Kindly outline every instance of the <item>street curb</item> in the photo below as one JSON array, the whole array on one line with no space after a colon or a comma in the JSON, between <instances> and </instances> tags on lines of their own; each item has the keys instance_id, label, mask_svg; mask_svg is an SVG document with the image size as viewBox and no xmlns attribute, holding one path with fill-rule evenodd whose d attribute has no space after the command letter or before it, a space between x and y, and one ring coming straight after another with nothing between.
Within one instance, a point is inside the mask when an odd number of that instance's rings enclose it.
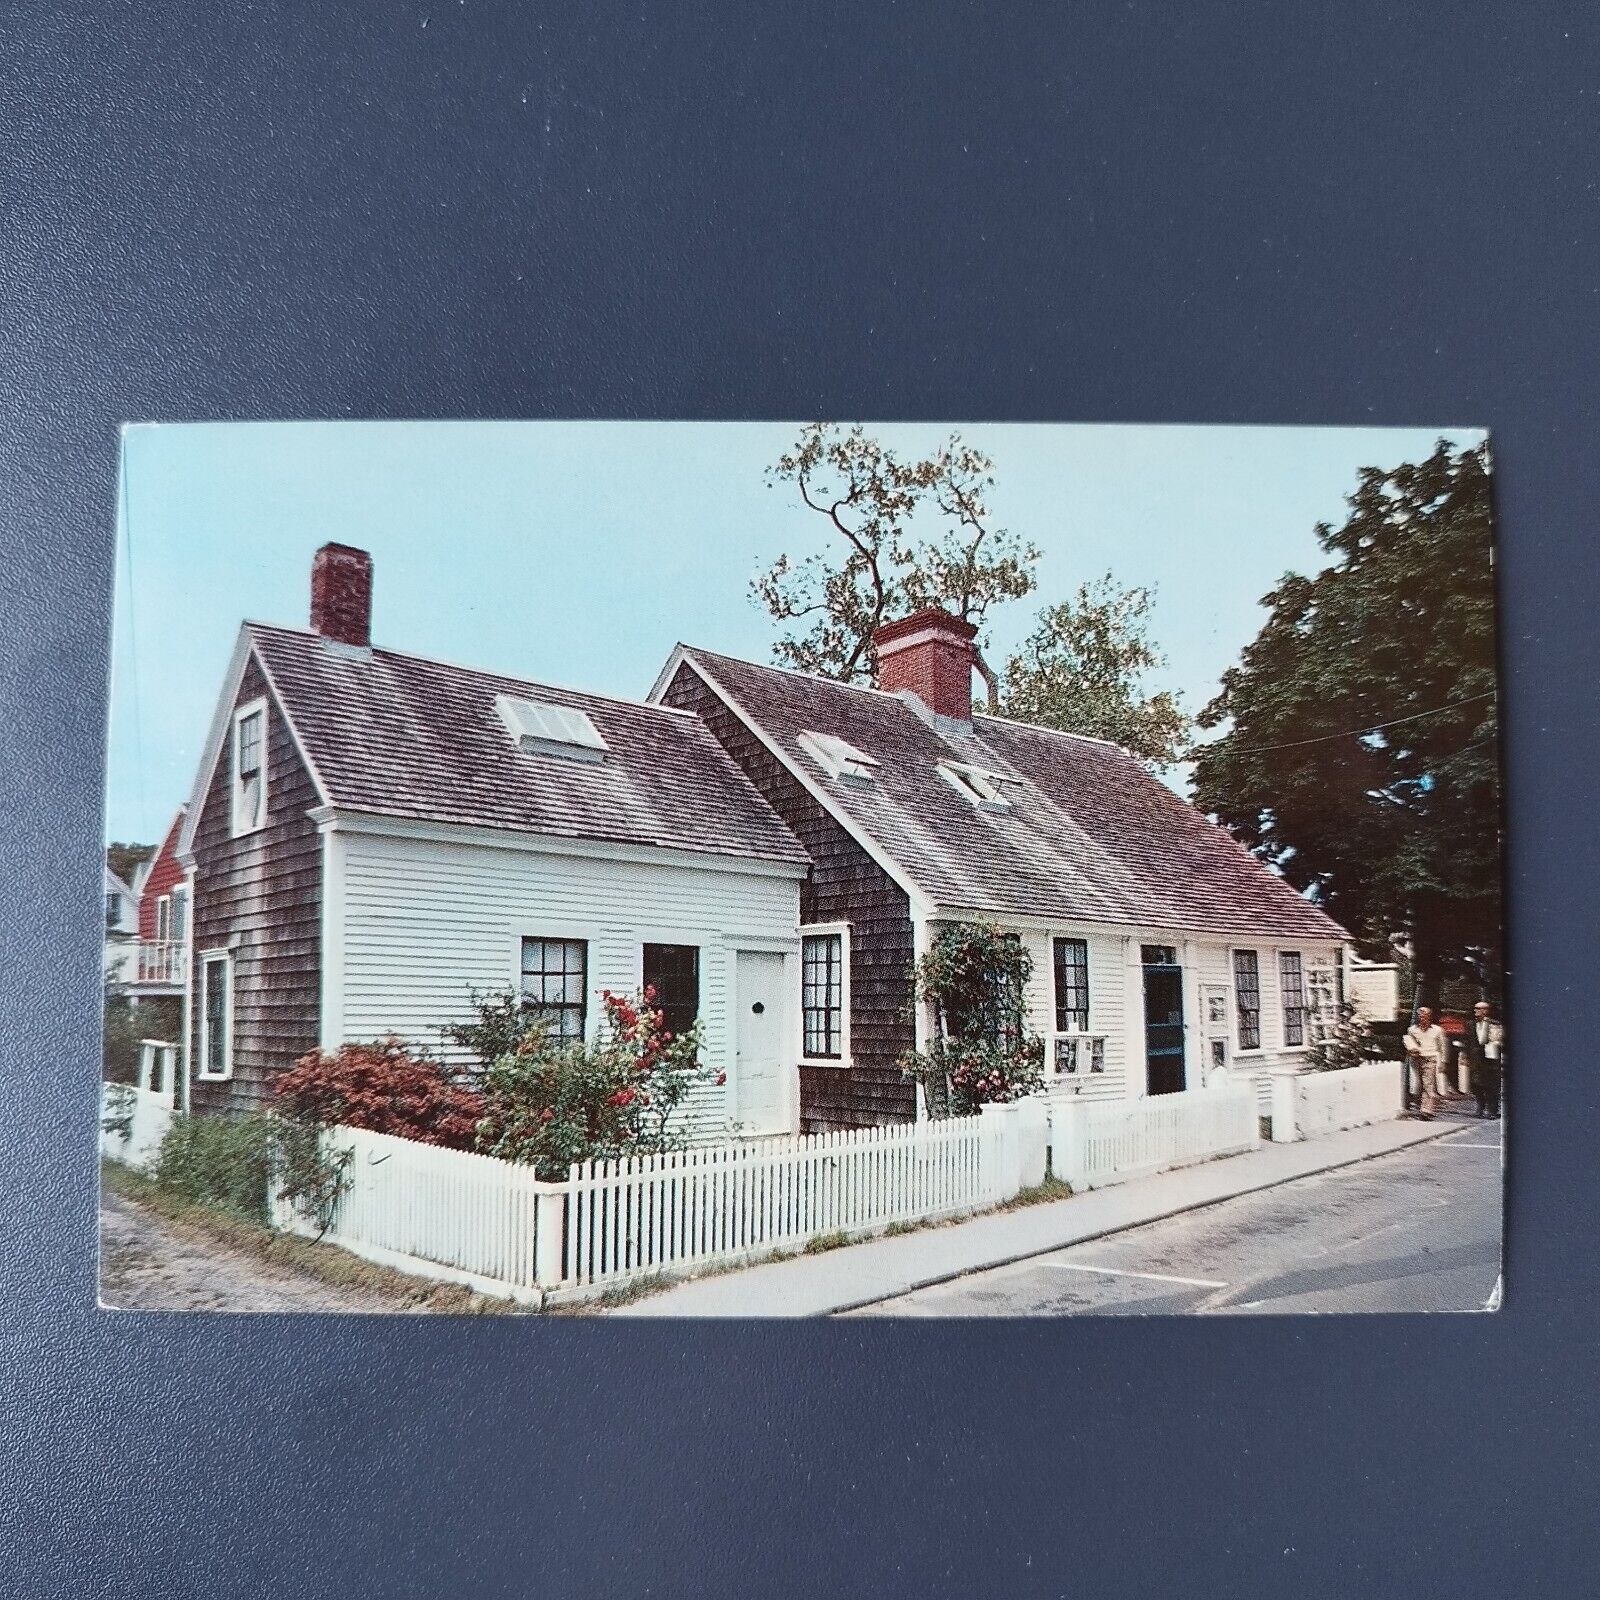
<instances>
[{"instance_id":1,"label":"street curb","mask_svg":"<svg viewBox=\"0 0 1600 1600\"><path fill-rule=\"evenodd\" d=\"M814 1314L820 1317L836 1316L889 1301L922 1289L1047 1255L1221 1204L1246 1195L1261 1193L1315 1176L1390 1156L1466 1129L1465 1125L1451 1125L1428 1131L1403 1145L1335 1161L1320 1167L1250 1185L1229 1194L1176 1206L1123 1225L1103 1228L1065 1242L986 1261L956 1270L932 1273L911 1281L891 1292L845 1302ZM1071 1204L1071 1199L1057 1203Z\"/></svg>"}]
</instances>

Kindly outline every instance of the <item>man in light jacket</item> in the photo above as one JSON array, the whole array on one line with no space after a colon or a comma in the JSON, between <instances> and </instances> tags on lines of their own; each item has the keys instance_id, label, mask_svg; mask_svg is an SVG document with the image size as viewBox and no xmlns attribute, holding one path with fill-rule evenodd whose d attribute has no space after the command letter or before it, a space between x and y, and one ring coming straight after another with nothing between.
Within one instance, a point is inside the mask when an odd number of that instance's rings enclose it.
<instances>
[{"instance_id":1,"label":"man in light jacket","mask_svg":"<svg viewBox=\"0 0 1600 1600\"><path fill-rule=\"evenodd\" d=\"M1489 1002L1480 999L1474 1007L1474 1017L1466 1032L1461 1048L1468 1061L1471 1087L1476 1103L1476 1116L1494 1118L1500 1115L1501 1078L1504 1053L1504 1026L1491 1018Z\"/></svg>"},{"instance_id":2,"label":"man in light jacket","mask_svg":"<svg viewBox=\"0 0 1600 1600\"><path fill-rule=\"evenodd\" d=\"M1418 1008L1415 1021L1406 1033L1404 1043L1409 1063L1417 1074L1419 1086L1419 1114L1424 1119L1431 1119L1437 1111L1438 1104L1437 1087L1439 1074L1445 1066L1448 1048L1445 1034L1434 1020L1432 1010L1424 1005Z\"/></svg>"}]
</instances>

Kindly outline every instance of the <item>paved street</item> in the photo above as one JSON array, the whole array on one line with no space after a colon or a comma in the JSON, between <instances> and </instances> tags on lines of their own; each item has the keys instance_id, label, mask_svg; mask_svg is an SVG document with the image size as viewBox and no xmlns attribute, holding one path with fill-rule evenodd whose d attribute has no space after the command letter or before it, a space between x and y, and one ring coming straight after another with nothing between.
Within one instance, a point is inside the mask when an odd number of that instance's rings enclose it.
<instances>
[{"instance_id":1,"label":"paved street","mask_svg":"<svg viewBox=\"0 0 1600 1600\"><path fill-rule=\"evenodd\" d=\"M1483 1309L1495 1294L1500 1271L1502 1197L1499 1122L1466 1121L1443 1138L1130 1230L881 1301L851 1314L889 1316L1017 1316L1107 1314L1354 1312Z\"/></svg>"}]
</instances>

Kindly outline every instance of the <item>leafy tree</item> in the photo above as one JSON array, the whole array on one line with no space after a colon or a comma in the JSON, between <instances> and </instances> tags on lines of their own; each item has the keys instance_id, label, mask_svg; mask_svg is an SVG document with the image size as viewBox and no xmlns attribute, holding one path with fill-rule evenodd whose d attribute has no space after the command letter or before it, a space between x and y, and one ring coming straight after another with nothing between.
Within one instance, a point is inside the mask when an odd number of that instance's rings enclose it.
<instances>
[{"instance_id":1,"label":"leafy tree","mask_svg":"<svg viewBox=\"0 0 1600 1600\"><path fill-rule=\"evenodd\" d=\"M131 887L134 873L138 867L155 853L156 846L115 842L107 846L106 857L108 868L119 878Z\"/></svg>"},{"instance_id":2,"label":"leafy tree","mask_svg":"<svg viewBox=\"0 0 1600 1600\"><path fill-rule=\"evenodd\" d=\"M785 630L774 649L781 662L844 682L873 681L872 636L882 622L936 604L977 625L995 603L1029 594L1035 583L1031 568L1041 553L1034 546L994 524L987 501L994 482L992 460L953 435L928 457L908 462L861 429L820 422L806 426L795 446L769 470L769 483L793 482L807 508L824 518L846 551L841 562L835 547L796 561L785 555L751 584L754 596ZM997 694L994 676L982 662L979 667Z\"/></svg>"},{"instance_id":3,"label":"leafy tree","mask_svg":"<svg viewBox=\"0 0 1600 1600\"><path fill-rule=\"evenodd\" d=\"M1176 762L1190 734L1191 721L1175 697L1164 691L1146 695L1142 690L1146 673L1165 667L1165 658L1149 638L1148 621L1154 594L1149 588L1118 589L1109 573L1091 583L1081 584L1074 599L1045 609L1027 643L1007 661L999 711L1008 718L1110 740L1155 766Z\"/></svg>"},{"instance_id":4,"label":"leafy tree","mask_svg":"<svg viewBox=\"0 0 1600 1600\"><path fill-rule=\"evenodd\" d=\"M1391 932L1410 937L1420 999L1435 998L1442 978L1459 974L1497 991L1502 963L1497 720L1490 465L1484 446L1454 454L1444 439L1426 460L1387 471L1364 468L1342 527L1318 526L1318 539L1334 562L1313 578L1289 573L1266 599L1270 618L1199 718L1202 727L1229 726L1222 737L1196 752L1194 791L1197 803L1371 946L1385 949Z\"/></svg>"}]
</instances>

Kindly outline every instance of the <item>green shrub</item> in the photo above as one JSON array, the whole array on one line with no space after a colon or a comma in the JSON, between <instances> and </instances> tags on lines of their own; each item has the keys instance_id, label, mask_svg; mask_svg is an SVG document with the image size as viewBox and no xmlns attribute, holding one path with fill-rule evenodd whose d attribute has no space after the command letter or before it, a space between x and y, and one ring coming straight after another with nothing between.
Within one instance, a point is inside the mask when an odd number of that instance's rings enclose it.
<instances>
[{"instance_id":1,"label":"green shrub","mask_svg":"<svg viewBox=\"0 0 1600 1600\"><path fill-rule=\"evenodd\" d=\"M103 1079L107 1082L132 1085L137 1082L140 1063L140 1031L137 1011L108 979L105 988L103 1002Z\"/></svg>"},{"instance_id":2,"label":"green shrub","mask_svg":"<svg viewBox=\"0 0 1600 1600\"><path fill-rule=\"evenodd\" d=\"M349 1187L350 1150L330 1150L320 1125L263 1112L242 1116L176 1117L161 1144L152 1176L162 1190L187 1202L209 1206L260 1225L270 1222L269 1198L274 1194L316 1225L318 1238L328 1229L339 1201Z\"/></svg>"},{"instance_id":3,"label":"green shrub","mask_svg":"<svg viewBox=\"0 0 1600 1600\"><path fill-rule=\"evenodd\" d=\"M259 1224L268 1221L268 1196L275 1163L277 1142L276 1119L262 1112L244 1116L176 1116L161 1144L153 1174L160 1188L191 1202L213 1206Z\"/></svg>"}]
</instances>

